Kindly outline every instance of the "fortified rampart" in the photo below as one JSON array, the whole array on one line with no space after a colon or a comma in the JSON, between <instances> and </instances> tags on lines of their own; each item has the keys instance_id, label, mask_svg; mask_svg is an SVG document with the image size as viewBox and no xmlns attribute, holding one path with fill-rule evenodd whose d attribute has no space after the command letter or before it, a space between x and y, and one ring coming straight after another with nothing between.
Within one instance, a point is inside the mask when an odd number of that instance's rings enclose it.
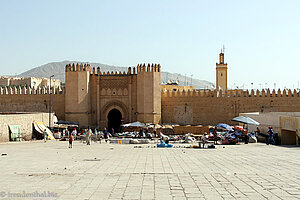
<instances>
[{"instance_id":1,"label":"fortified rampart","mask_svg":"<svg viewBox=\"0 0 300 200\"><path fill-rule=\"evenodd\" d=\"M140 64L133 68L129 67L127 72L101 72L99 67L93 68L88 64L70 64L66 66L66 84L64 90L52 89L51 96L52 111L55 112L59 119L79 122L80 126L105 127L118 129L121 123L126 123L135 121L139 121L147 123L168 123L186 125L212 125L222 122L232 124L231 119L239 115L239 113L256 112L300 112L300 95L295 91L287 90L270 92L270 90L254 91L231 90L223 92L223 90L196 90L190 87L172 86L161 86L161 68L159 64ZM40 87L36 89L31 87L5 87L0 89L0 112L48 112L50 92L48 87Z\"/></svg>"},{"instance_id":2,"label":"fortified rampart","mask_svg":"<svg viewBox=\"0 0 300 200\"><path fill-rule=\"evenodd\" d=\"M65 102L66 110L65 115L67 121L78 121L83 126L93 126L113 128L118 128L121 123L126 123L134 121L150 122L159 123L161 119L160 115L161 111L160 72L160 65L154 64L150 65L140 64L135 68L129 67L127 72L101 72L99 68L93 68L88 64L83 65L81 64L70 64L66 66L66 93Z\"/></svg>"},{"instance_id":3,"label":"fortified rampart","mask_svg":"<svg viewBox=\"0 0 300 200\"><path fill-rule=\"evenodd\" d=\"M222 92L222 90L218 91L192 90L194 91L179 91L175 92L165 91L167 92L162 91L162 123L183 124L190 124L195 125L199 124L206 125L213 125L222 122L230 124L234 123L230 120L240 114L238 113L257 112L300 112L300 97L296 90L293 91L289 90L278 90L277 92L268 90L256 91L252 90L249 94L249 91L228 91Z\"/></svg>"},{"instance_id":4,"label":"fortified rampart","mask_svg":"<svg viewBox=\"0 0 300 200\"><path fill-rule=\"evenodd\" d=\"M9 125L19 125L23 140L30 140L32 139L33 127L33 122L42 122L47 125L48 125L49 119L49 114L47 113L31 113L25 112L27 113L0 113L0 125L1 123L0 130L0 142L7 142L10 140L10 136ZM53 115L51 115L51 116L53 120Z\"/></svg>"},{"instance_id":5,"label":"fortified rampart","mask_svg":"<svg viewBox=\"0 0 300 200\"><path fill-rule=\"evenodd\" d=\"M32 113L33 112L49 112L49 101L50 97L49 88L45 87L40 87L36 89L29 87L30 88L22 87L24 88L18 87L8 87L10 88L4 87L6 88L0 88L0 112L28 112ZM51 101L52 109L58 117L60 119L65 120L65 107L64 103L65 99L64 90L61 91L57 88L52 88L51 95Z\"/></svg>"}]
</instances>

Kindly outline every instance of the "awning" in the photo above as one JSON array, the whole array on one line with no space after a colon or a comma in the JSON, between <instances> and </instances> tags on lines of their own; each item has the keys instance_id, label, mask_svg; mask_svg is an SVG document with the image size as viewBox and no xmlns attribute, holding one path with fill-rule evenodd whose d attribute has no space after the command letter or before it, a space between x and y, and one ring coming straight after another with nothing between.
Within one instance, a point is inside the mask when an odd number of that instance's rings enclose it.
<instances>
[{"instance_id":1,"label":"awning","mask_svg":"<svg viewBox=\"0 0 300 200\"><path fill-rule=\"evenodd\" d=\"M248 124L259 125L260 123L247 116L238 116L240 117L236 117L231 120L233 121L240 122L246 124Z\"/></svg>"},{"instance_id":2,"label":"awning","mask_svg":"<svg viewBox=\"0 0 300 200\"><path fill-rule=\"evenodd\" d=\"M21 136L20 126L18 125L9 125L10 133L11 131L10 137L12 141L13 139L13 142L16 138L20 138Z\"/></svg>"},{"instance_id":3,"label":"awning","mask_svg":"<svg viewBox=\"0 0 300 200\"><path fill-rule=\"evenodd\" d=\"M20 126L18 125L9 125L9 126L11 133L16 134L20 134Z\"/></svg>"},{"instance_id":4,"label":"awning","mask_svg":"<svg viewBox=\"0 0 300 200\"><path fill-rule=\"evenodd\" d=\"M45 129L48 136L49 140L55 140L55 139L51 131L47 128L43 122L33 122L33 123L35 130L42 134L44 133L44 131Z\"/></svg>"}]
</instances>

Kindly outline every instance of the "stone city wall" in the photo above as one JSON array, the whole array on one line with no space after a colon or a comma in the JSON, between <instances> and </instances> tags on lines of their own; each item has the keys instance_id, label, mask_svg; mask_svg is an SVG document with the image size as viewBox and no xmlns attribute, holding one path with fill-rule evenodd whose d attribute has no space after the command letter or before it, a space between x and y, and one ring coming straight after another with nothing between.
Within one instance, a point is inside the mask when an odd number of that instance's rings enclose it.
<instances>
[{"instance_id":1,"label":"stone city wall","mask_svg":"<svg viewBox=\"0 0 300 200\"><path fill-rule=\"evenodd\" d=\"M0 125L1 123L0 130L0 142L8 142L9 140L9 125L18 125L20 126L20 130L24 140L31 140L32 138L33 126L33 122L44 122L47 126L49 122L49 114L47 113L14 113L10 114L6 113L7 114L0 114ZM52 117L53 119L53 114Z\"/></svg>"},{"instance_id":2,"label":"stone city wall","mask_svg":"<svg viewBox=\"0 0 300 200\"><path fill-rule=\"evenodd\" d=\"M0 112L49 112L49 90L44 87L36 89L30 88L22 88L24 89L18 88L0 88ZM65 120L65 98L64 91L60 91L54 88L52 90L51 96L52 112L56 112L55 113L59 120Z\"/></svg>"},{"instance_id":3,"label":"stone city wall","mask_svg":"<svg viewBox=\"0 0 300 200\"><path fill-rule=\"evenodd\" d=\"M227 91L224 93L215 91L193 90L194 91L172 92L166 92L162 91L162 122L165 123L179 124L183 125L187 124L196 125L213 125L220 123L237 124L231 121L231 119L239 115L239 113L255 112L300 112L300 101L299 92L288 90L289 91L284 90L270 93L270 90L254 91L252 90L251 92L238 90L239 91Z\"/></svg>"}]
</instances>

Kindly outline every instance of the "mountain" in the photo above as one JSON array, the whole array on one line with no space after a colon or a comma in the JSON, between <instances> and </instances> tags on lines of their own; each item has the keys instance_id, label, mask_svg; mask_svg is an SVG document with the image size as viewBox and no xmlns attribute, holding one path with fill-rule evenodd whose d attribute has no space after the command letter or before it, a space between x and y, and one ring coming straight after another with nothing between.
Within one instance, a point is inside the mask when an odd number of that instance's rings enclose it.
<instances>
[{"instance_id":1,"label":"mountain","mask_svg":"<svg viewBox=\"0 0 300 200\"><path fill-rule=\"evenodd\" d=\"M102 72L113 71L127 71L128 67L124 67L108 65L103 64L99 63L94 63L75 61L64 61L60 62L52 62L32 69L18 75L18 77L40 77L49 78L53 74L55 79L59 79L62 81L60 82L65 82L65 67L67 64L74 63L84 63L82 64L88 63L93 67L100 67ZM178 73L162 72L161 77L163 83L167 82L170 80L179 82L179 85L192 85L197 89L209 89L214 88L214 84L210 82L204 80L194 79L196 78L191 79L191 77L187 77Z\"/></svg>"}]
</instances>

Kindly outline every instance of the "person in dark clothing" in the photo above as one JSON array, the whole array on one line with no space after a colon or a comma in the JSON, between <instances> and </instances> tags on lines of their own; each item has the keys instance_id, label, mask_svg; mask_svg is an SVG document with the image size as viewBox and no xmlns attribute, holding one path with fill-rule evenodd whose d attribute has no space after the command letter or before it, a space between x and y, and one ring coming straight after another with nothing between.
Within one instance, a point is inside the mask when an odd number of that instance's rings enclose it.
<instances>
[{"instance_id":1,"label":"person in dark clothing","mask_svg":"<svg viewBox=\"0 0 300 200\"><path fill-rule=\"evenodd\" d=\"M245 144L248 144L249 140L248 130L246 128L245 130Z\"/></svg>"},{"instance_id":2,"label":"person in dark clothing","mask_svg":"<svg viewBox=\"0 0 300 200\"><path fill-rule=\"evenodd\" d=\"M267 145L272 144L274 144L275 146L274 133L271 126L270 125L268 132L269 136L267 141Z\"/></svg>"},{"instance_id":3,"label":"person in dark clothing","mask_svg":"<svg viewBox=\"0 0 300 200\"><path fill-rule=\"evenodd\" d=\"M214 144L217 144L218 139L217 136L217 129L215 128L213 132L214 140Z\"/></svg>"},{"instance_id":4,"label":"person in dark clothing","mask_svg":"<svg viewBox=\"0 0 300 200\"><path fill-rule=\"evenodd\" d=\"M113 127L111 130L111 133L112 137L115 137L115 132Z\"/></svg>"},{"instance_id":5,"label":"person in dark clothing","mask_svg":"<svg viewBox=\"0 0 300 200\"><path fill-rule=\"evenodd\" d=\"M108 133L106 128L105 127L103 132L104 134L104 138L107 143L108 137Z\"/></svg>"},{"instance_id":6,"label":"person in dark clothing","mask_svg":"<svg viewBox=\"0 0 300 200\"><path fill-rule=\"evenodd\" d=\"M141 128L139 132L139 137L141 138L143 135L143 129Z\"/></svg>"}]
</instances>

